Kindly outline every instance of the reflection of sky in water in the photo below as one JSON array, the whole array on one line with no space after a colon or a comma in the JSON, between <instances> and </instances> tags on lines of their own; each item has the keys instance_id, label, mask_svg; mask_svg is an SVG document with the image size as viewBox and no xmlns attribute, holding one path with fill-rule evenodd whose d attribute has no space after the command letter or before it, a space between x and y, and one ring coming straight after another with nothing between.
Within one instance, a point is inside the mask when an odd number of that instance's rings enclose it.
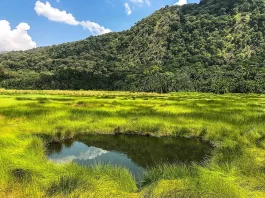
<instances>
[{"instance_id":1,"label":"reflection of sky in water","mask_svg":"<svg viewBox=\"0 0 265 198\"><path fill-rule=\"evenodd\" d=\"M92 160L103 154L107 153L108 152L104 150L99 148L93 147L88 147L84 144L83 143L75 142L73 146L70 148L64 148L61 152L60 154L51 154L53 155L49 156L49 160L56 163L67 163L72 162L76 160Z\"/></svg>"},{"instance_id":2,"label":"reflection of sky in water","mask_svg":"<svg viewBox=\"0 0 265 198\"><path fill-rule=\"evenodd\" d=\"M206 143L204 143L199 140L194 139L176 138L171 137L167 138L146 137L140 136L120 136L95 135L80 137L78 141L70 141L63 144L50 144L48 157L50 161L57 163L68 163L73 162L81 165L106 164L116 165L127 168L135 177L138 183L143 175L144 168L153 167L160 163L184 163L188 165L194 162L202 162L204 158L211 155L212 147Z\"/></svg>"},{"instance_id":3,"label":"reflection of sky in water","mask_svg":"<svg viewBox=\"0 0 265 198\"><path fill-rule=\"evenodd\" d=\"M69 148L68 148L64 146L60 153L55 153L48 156L49 160L56 163L66 163L75 162L81 165L92 165L97 163L108 164L116 165L124 167L128 169L134 176L139 182L139 180L143 173L144 169L135 163L125 154L119 152L109 151L104 150L100 148L94 147L89 147L86 145L80 142L74 142L74 144Z\"/></svg>"}]
</instances>

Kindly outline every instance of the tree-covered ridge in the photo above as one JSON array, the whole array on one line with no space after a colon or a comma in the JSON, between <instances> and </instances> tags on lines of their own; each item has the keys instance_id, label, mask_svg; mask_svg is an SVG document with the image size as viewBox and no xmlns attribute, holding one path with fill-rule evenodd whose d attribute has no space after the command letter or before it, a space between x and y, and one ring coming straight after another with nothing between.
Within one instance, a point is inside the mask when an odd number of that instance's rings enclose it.
<instances>
[{"instance_id":1,"label":"tree-covered ridge","mask_svg":"<svg viewBox=\"0 0 265 198\"><path fill-rule=\"evenodd\" d=\"M48 47L39 48L23 52L4 53L0 55L0 86L5 88L28 89L93 89L116 90L147 91L165 92L174 91L197 91L221 93L228 92L265 92L265 67L264 63L265 45L264 39L265 29L265 0L203 0L198 4L189 4L181 7L177 6L165 7L139 22L129 30L117 33L111 33L95 37L90 37L85 40Z\"/></svg>"}]
</instances>

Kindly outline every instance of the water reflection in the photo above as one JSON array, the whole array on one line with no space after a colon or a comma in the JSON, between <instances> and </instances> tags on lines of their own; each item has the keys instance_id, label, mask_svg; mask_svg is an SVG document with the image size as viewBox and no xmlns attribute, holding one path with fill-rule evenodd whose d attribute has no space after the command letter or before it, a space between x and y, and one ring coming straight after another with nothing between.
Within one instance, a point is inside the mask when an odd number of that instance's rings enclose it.
<instances>
[{"instance_id":1,"label":"water reflection","mask_svg":"<svg viewBox=\"0 0 265 198\"><path fill-rule=\"evenodd\" d=\"M137 181L139 181L145 168L154 166L158 163L178 163L180 162L189 164L192 162L199 162L210 156L212 149L210 145L195 139L176 138L168 137L161 138L140 136L132 135L128 136L120 135L113 136L107 135L89 135L87 136L79 137L74 140L66 142L62 144L50 144L48 150L48 157L52 162L59 163L64 163L75 162L81 165L91 165L98 163L117 165L127 168L135 176Z\"/></svg>"},{"instance_id":2,"label":"water reflection","mask_svg":"<svg viewBox=\"0 0 265 198\"><path fill-rule=\"evenodd\" d=\"M88 147L84 144L79 142L75 142L72 146L73 147L66 147L63 149L58 153L50 155L49 158L52 161L56 163L67 163L79 160L92 160L104 154L108 153L109 152L102 149L94 147ZM84 152L80 149L84 148L85 151Z\"/></svg>"}]
</instances>

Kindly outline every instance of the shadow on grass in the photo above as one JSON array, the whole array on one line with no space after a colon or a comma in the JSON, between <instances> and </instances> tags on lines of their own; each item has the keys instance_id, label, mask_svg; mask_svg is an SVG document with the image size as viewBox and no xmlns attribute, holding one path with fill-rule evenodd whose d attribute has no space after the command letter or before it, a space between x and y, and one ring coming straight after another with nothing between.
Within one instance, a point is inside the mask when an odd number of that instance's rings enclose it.
<instances>
[{"instance_id":1,"label":"shadow on grass","mask_svg":"<svg viewBox=\"0 0 265 198\"><path fill-rule=\"evenodd\" d=\"M47 193L46 191L47 196L54 196L59 194L63 194L66 195L70 194L75 190L78 188L79 184L79 178L78 178L71 176L60 176L58 180L59 181L53 181L49 188L48 187Z\"/></svg>"},{"instance_id":2,"label":"shadow on grass","mask_svg":"<svg viewBox=\"0 0 265 198\"><path fill-rule=\"evenodd\" d=\"M26 108L28 109L23 108L21 109L17 107L11 107L7 108L4 108L0 109L0 114L1 114L9 118L16 118L23 117L35 119L37 117L42 115L47 114L51 111L50 109L38 108Z\"/></svg>"}]
</instances>

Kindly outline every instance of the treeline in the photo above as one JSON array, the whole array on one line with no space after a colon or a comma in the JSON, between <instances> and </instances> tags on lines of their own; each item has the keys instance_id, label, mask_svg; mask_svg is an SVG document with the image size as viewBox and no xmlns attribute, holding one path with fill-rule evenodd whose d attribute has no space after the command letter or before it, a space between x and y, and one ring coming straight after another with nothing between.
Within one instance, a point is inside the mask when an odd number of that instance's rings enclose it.
<instances>
[{"instance_id":1,"label":"treeline","mask_svg":"<svg viewBox=\"0 0 265 198\"><path fill-rule=\"evenodd\" d=\"M265 93L265 67L264 63L265 45L265 4L263 0L203 0L198 4L189 4L181 7L177 6L166 7L139 22L128 31L113 33L95 37L90 37L84 40L55 46L34 49L24 52L16 52L0 54L0 88L33 89L114 90L145 91L150 92L195 91L221 93L233 92L238 93L246 93L250 92Z\"/></svg>"}]
</instances>

